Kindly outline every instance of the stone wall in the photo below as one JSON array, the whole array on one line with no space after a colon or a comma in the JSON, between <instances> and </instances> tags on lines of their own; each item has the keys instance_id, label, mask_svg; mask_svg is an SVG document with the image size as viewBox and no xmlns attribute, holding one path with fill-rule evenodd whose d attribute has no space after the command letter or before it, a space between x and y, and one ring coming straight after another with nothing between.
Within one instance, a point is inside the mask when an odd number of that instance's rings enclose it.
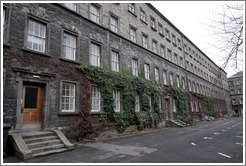
<instances>
[{"instance_id":1,"label":"stone wall","mask_svg":"<svg viewBox=\"0 0 246 166\"><path fill-rule=\"evenodd\" d=\"M162 70L167 71L168 83L170 73L174 74L174 83L176 79L178 75L181 83L181 78L185 78L186 84L188 88L188 80L194 81L200 85L203 85L209 88L205 92L212 95L217 98L222 98L211 89L214 89L217 93L223 90L200 76L196 75L177 64L169 61L148 49L139 46L139 43L132 43L128 38L129 24L136 26L138 29L137 41L140 41L141 31L149 35L149 46L151 46L151 38L155 38L159 44L165 39L157 33L153 36L150 28L145 28L149 23L149 15L156 17L156 25L162 21L147 5L140 5L148 14L147 25L135 20L140 18L137 16L132 18L131 14L129 15L127 4L120 4L119 8L112 4L102 4L101 7L105 13L112 8L112 12L120 16L120 33L116 34L107 29L107 20L109 20L109 14L102 14L103 18L100 25L88 20L88 4L81 4L79 9L80 13L73 12L58 4L29 4L22 3L20 4L9 4L11 13L9 36L9 45L4 45L3 63L4 75L3 109L5 114L5 121L10 122L14 127L18 118L18 111L20 111L20 106L22 87L23 83L28 82L38 82L44 84L46 92L45 108L44 117L45 121L43 127L48 128L60 127L68 125L74 117L78 116L79 110L90 115L90 87L91 83L76 68L77 65L84 64L89 64L89 56L90 52L89 48L91 41L100 45L101 57L101 66L110 67L110 56L111 50L115 50L119 52L120 60L120 70L131 67L132 58L138 59L139 70L143 70L144 63L150 64L150 78L154 80L154 67L159 68L159 72L161 84L163 84ZM27 24L29 18L40 20L47 25L47 51L43 54L26 48ZM76 114L61 113L60 107L61 83L62 80L76 82L76 96L79 96L76 100ZM61 58L62 50L62 35L64 31L68 31L77 35L77 52L75 61L71 61ZM165 120L166 109L165 99L170 97L170 90L169 86L163 86L162 115L162 119ZM182 57L186 56L180 48L173 46L172 42L167 42L165 46L170 48ZM182 37L173 27L165 23L170 31L180 38ZM169 99L169 115L172 119L172 101ZM33 75L39 75L41 78L34 78ZM163 23L163 30L165 33L165 28Z\"/></svg>"}]
</instances>

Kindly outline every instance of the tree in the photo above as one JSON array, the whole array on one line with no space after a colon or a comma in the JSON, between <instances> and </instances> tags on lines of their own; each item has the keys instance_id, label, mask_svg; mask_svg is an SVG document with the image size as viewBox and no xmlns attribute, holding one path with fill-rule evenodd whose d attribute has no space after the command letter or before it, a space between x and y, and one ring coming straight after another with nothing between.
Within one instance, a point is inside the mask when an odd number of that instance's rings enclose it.
<instances>
[{"instance_id":1,"label":"tree","mask_svg":"<svg viewBox=\"0 0 246 166\"><path fill-rule=\"evenodd\" d=\"M208 27L211 29L217 40L218 41L213 41L213 46L221 52L223 63L221 66L222 69L225 69L229 65L235 69L242 70L243 62L243 10L244 6L243 3L233 3L231 4L226 4L218 6L218 10L217 11L214 15L214 17L211 21L211 25Z\"/></svg>"}]
</instances>

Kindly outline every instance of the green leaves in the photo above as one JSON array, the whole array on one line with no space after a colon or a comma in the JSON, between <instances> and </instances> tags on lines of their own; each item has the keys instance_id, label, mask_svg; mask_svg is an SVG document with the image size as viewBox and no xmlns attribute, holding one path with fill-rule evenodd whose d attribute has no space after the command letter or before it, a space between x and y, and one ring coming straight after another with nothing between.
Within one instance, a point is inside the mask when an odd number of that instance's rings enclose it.
<instances>
[{"instance_id":1,"label":"green leaves","mask_svg":"<svg viewBox=\"0 0 246 166\"><path fill-rule=\"evenodd\" d=\"M175 99L176 112L174 116L175 116L175 119L184 119L189 116L189 112L187 108L187 90L184 89L180 87L175 86L171 86L172 94L173 99Z\"/></svg>"},{"instance_id":2,"label":"green leaves","mask_svg":"<svg viewBox=\"0 0 246 166\"><path fill-rule=\"evenodd\" d=\"M204 95L205 110L205 114L209 116L214 116L213 105L213 98L207 95Z\"/></svg>"},{"instance_id":3,"label":"green leaves","mask_svg":"<svg viewBox=\"0 0 246 166\"><path fill-rule=\"evenodd\" d=\"M147 127L154 127L159 120L160 114L159 101L159 97L162 92L161 85L154 81L143 79L145 78L133 76L131 69L126 69L120 72L113 71L106 67L102 68L92 66L82 65L77 67L88 79L98 85L100 89L101 94L103 101L103 105L104 119L114 122L119 132L124 132L125 128L132 124L138 124L139 129L143 129ZM115 113L114 108L113 89L116 88L120 90L121 98L121 102L122 108L120 113ZM141 110L147 113L135 113L135 97L138 93L141 105ZM154 99L154 112L150 114L150 105L151 95Z\"/></svg>"}]
</instances>

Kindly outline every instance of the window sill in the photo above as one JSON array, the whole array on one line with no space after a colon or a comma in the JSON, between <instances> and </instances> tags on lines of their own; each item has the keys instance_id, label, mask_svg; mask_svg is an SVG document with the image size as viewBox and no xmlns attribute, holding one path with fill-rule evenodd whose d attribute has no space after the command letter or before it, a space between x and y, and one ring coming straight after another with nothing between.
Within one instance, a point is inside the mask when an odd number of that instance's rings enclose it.
<instances>
[{"instance_id":1,"label":"window sill","mask_svg":"<svg viewBox=\"0 0 246 166\"><path fill-rule=\"evenodd\" d=\"M90 110L90 114L93 115L99 115L100 114L100 110L99 112L91 112Z\"/></svg>"},{"instance_id":2,"label":"window sill","mask_svg":"<svg viewBox=\"0 0 246 166\"><path fill-rule=\"evenodd\" d=\"M151 26L151 29L156 32L158 30L156 28Z\"/></svg>"},{"instance_id":3,"label":"window sill","mask_svg":"<svg viewBox=\"0 0 246 166\"><path fill-rule=\"evenodd\" d=\"M62 57L60 57L60 60L73 63L78 64L80 65L81 63L79 61L67 59Z\"/></svg>"},{"instance_id":4,"label":"window sill","mask_svg":"<svg viewBox=\"0 0 246 166\"><path fill-rule=\"evenodd\" d=\"M22 50L28 52L34 53L37 54L48 57L51 57L49 54L40 52L26 48L27 47L23 47Z\"/></svg>"},{"instance_id":5,"label":"window sill","mask_svg":"<svg viewBox=\"0 0 246 166\"><path fill-rule=\"evenodd\" d=\"M158 34L163 37L165 36L161 33Z\"/></svg>"},{"instance_id":6,"label":"window sill","mask_svg":"<svg viewBox=\"0 0 246 166\"><path fill-rule=\"evenodd\" d=\"M141 19L140 20L141 22L147 25L149 24L145 21Z\"/></svg>"},{"instance_id":7,"label":"window sill","mask_svg":"<svg viewBox=\"0 0 246 166\"><path fill-rule=\"evenodd\" d=\"M137 17L137 15L131 11L129 9L128 11L129 13L136 17Z\"/></svg>"},{"instance_id":8,"label":"window sill","mask_svg":"<svg viewBox=\"0 0 246 166\"><path fill-rule=\"evenodd\" d=\"M68 116L73 115L71 116L75 115L79 115L79 112L59 112L58 115L63 116Z\"/></svg>"}]
</instances>

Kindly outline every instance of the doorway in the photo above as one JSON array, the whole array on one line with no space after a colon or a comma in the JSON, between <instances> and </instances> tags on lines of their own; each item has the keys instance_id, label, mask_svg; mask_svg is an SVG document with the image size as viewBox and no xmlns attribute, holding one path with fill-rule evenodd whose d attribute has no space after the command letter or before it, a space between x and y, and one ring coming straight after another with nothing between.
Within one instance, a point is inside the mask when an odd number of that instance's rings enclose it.
<instances>
[{"instance_id":1,"label":"doorway","mask_svg":"<svg viewBox=\"0 0 246 166\"><path fill-rule=\"evenodd\" d=\"M22 94L22 102L21 107L20 122L21 128L30 129L36 129L41 130L42 117L43 113L43 104L44 92L44 88L43 86L33 85L23 85Z\"/></svg>"},{"instance_id":2,"label":"doorway","mask_svg":"<svg viewBox=\"0 0 246 166\"><path fill-rule=\"evenodd\" d=\"M166 120L170 119L167 117L169 116L168 111L169 113L168 108L169 110L168 101L170 100L166 99L165 100L165 108L166 116Z\"/></svg>"}]
</instances>

